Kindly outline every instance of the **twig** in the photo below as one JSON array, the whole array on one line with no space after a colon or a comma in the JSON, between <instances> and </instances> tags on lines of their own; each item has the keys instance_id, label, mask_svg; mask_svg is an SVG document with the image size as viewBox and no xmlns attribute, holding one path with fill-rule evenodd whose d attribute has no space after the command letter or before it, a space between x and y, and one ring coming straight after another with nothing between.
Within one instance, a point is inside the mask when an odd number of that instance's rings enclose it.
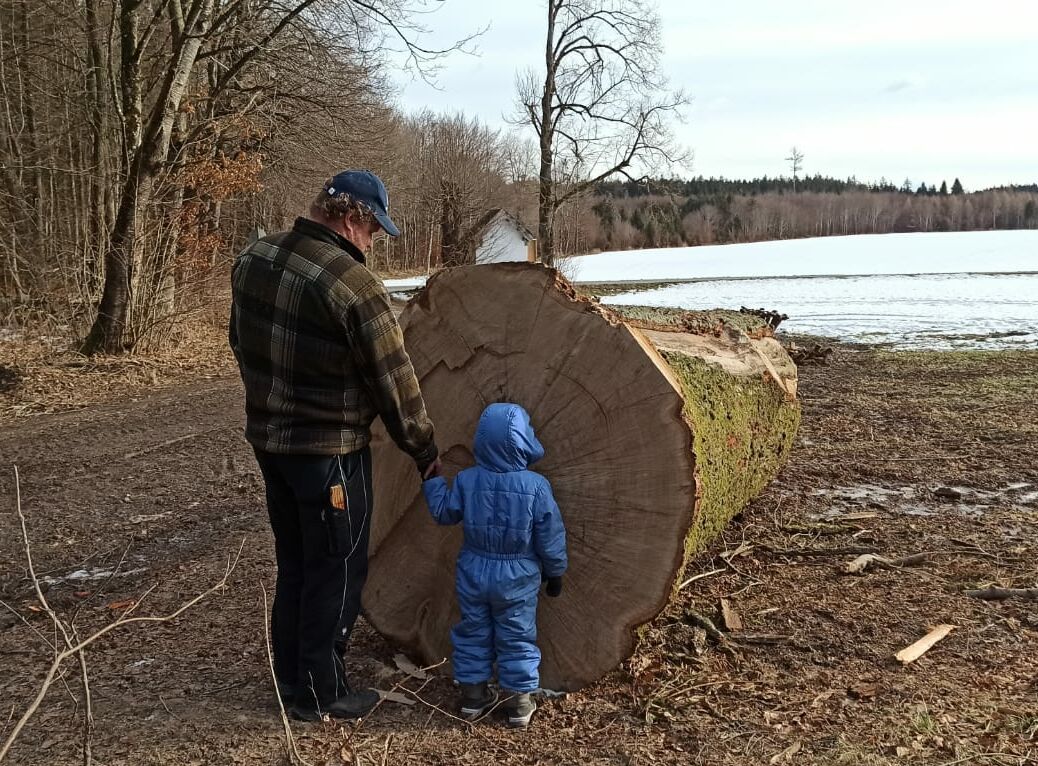
<instances>
[{"instance_id":1,"label":"twig","mask_svg":"<svg viewBox=\"0 0 1038 766\"><path fill-rule=\"evenodd\" d=\"M753 584L760 585L764 583L748 573L741 570L737 567L729 560L725 559L725 564L737 574L747 579L751 580Z\"/></svg>"},{"instance_id":2,"label":"twig","mask_svg":"<svg viewBox=\"0 0 1038 766\"><path fill-rule=\"evenodd\" d=\"M0 605L8 610L24 623L31 630L36 633L47 646L56 651L56 648L51 640L30 622L20 613L4 601L0 599Z\"/></svg>"},{"instance_id":3,"label":"twig","mask_svg":"<svg viewBox=\"0 0 1038 766\"><path fill-rule=\"evenodd\" d=\"M973 556L988 558L998 558L990 554L982 551L966 550L939 550L913 554L894 559L887 558L876 554L864 554L845 565L843 572L851 574L858 574L863 573L871 567L890 569L898 569L927 563L937 556L946 555Z\"/></svg>"},{"instance_id":4,"label":"twig","mask_svg":"<svg viewBox=\"0 0 1038 766\"><path fill-rule=\"evenodd\" d=\"M272 681L286 740L285 744L286 754L292 765L311 766L299 753L281 695L277 687L277 680L273 663L270 630L268 622L268 601L265 587L261 583L261 588L264 606L263 617L264 632L270 676Z\"/></svg>"},{"instance_id":5,"label":"twig","mask_svg":"<svg viewBox=\"0 0 1038 766\"><path fill-rule=\"evenodd\" d=\"M1006 753L1000 752L996 753L990 752L988 753L975 753L968 756L951 761L943 762L938 766L957 766L960 764L971 762L978 758L1012 758L1017 759L1019 763L1031 763L1038 764L1038 760L1029 756L1013 753Z\"/></svg>"},{"instance_id":6,"label":"twig","mask_svg":"<svg viewBox=\"0 0 1038 766\"><path fill-rule=\"evenodd\" d=\"M708 572L698 574L691 577L680 584L678 588L679 591L683 589L688 585L698 580L703 579L716 574L727 571L724 567L723 568L715 569Z\"/></svg>"},{"instance_id":7,"label":"twig","mask_svg":"<svg viewBox=\"0 0 1038 766\"><path fill-rule=\"evenodd\" d=\"M130 459L185 441L190 440L212 433L230 428L229 426L220 426L220 427L204 430L164 441L124 455L122 459Z\"/></svg>"},{"instance_id":8,"label":"twig","mask_svg":"<svg viewBox=\"0 0 1038 766\"><path fill-rule=\"evenodd\" d=\"M89 597L80 602L75 610L69 620L70 625L74 627L76 619L87 603L103 594L119 572L133 543L134 536L132 534L123 551L118 562L111 572L97 587L93 589Z\"/></svg>"},{"instance_id":9,"label":"twig","mask_svg":"<svg viewBox=\"0 0 1038 766\"><path fill-rule=\"evenodd\" d=\"M414 752L427 734L429 725L431 722L432 718L435 714L435 710L430 710L428 715L422 726L416 734L413 740L405 752L406 756Z\"/></svg>"},{"instance_id":10,"label":"twig","mask_svg":"<svg viewBox=\"0 0 1038 766\"><path fill-rule=\"evenodd\" d=\"M873 458L878 462L886 463L893 462L917 462L962 460L968 457L964 455L936 455L934 456L920 456L900 458Z\"/></svg>"},{"instance_id":11,"label":"twig","mask_svg":"<svg viewBox=\"0 0 1038 766\"><path fill-rule=\"evenodd\" d=\"M67 651L78 642L78 636L72 627L72 633L58 617L50 605L43 592L36 572L31 550L26 521L21 503L20 486L20 476L17 466L14 466L16 508L19 519L27 564L34 590L38 601L52 622L56 633L60 631ZM84 766L92 766L92 747L93 713L85 651L79 649L77 653L80 669L84 700L83 759ZM16 726L4 747L0 752L0 760L3 760L10 745L27 718L23 717ZM66 654L59 652L56 643L51 644L55 652L54 669L56 669ZM45 694L46 689L42 689L40 698ZM69 694L75 698L70 689Z\"/></svg>"},{"instance_id":12,"label":"twig","mask_svg":"<svg viewBox=\"0 0 1038 766\"><path fill-rule=\"evenodd\" d=\"M491 747L499 752L506 752L486 736L479 728L474 726L474 722L457 716L426 700L417 693L405 687L401 687L403 691L407 692L412 696L420 703L445 716L450 719L465 725L471 732L475 733L479 736Z\"/></svg>"},{"instance_id":13,"label":"twig","mask_svg":"<svg viewBox=\"0 0 1038 766\"><path fill-rule=\"evenodd\" d=\"M694 611L690 611L685 614L683 619L690 624L700 628L705 631L708 637L715 641L721 650L732 657L738 657L736 650L738 645L728 639L726 635L716 627L716 625L708 618Z\"/></svg>"},{"instance_id":14,"label":"twig","mask_svg":"<svg viewBox=\"0 0 1038 766\"><path fill-rule=\"evenodd\" d=\"M1038 600L1038 588L1003 588L995 586L991 586L987 588L976 590L965 590L967 596L984 600L1005 600L1009 599Z\"/></svg>"},{"instance_id":15,"label":"twig","mask_svg":"<svg viewBox=\"0 0 1038 766\"><path fill-rule=\"evenodd\" d=\"M70 634L51 608L44 597L33 565L25 517L21 507L19 480L17 469L15 467L16 498L17 510L21 525L30 572L38 598L55 625L56 631L60 629L65 638L66 648L56 653L37 694L9 734L0 751L0 762L4 759L25 725L38 709L50 688L63 662L74 655L82 655L86 648L111 631L133 623L170 622L213 593L225 587L241 555L245 542L244 538L234 559L229 559L222 578L211 588L187 602L168 615L160 616L128 617L139 605L144 596L115 620L82 640L76 634ZM81 658L81 672L86 673L85 660ZM88 709L88 725L92 725L92 711ZM89 764L89 752L85 751L84 758ZM86 692L88 695L88 680L84 678ZM145 596L152 591L154 587L145 592Z\"/></svg>"},{"instance_id":16,"label":"twig","mask_svg":"<svg viewBox=\"0 0 1038 766\"><path fill-rule=\"evenodd\" d=\"M842 571L847 574L863 574L872 567L888 569L897 569L922 564L930 560L932 553L920 553L896 559L890 559L874 554L864 554L847 563L843 566Z\"/></svg>"},{"instance_id":17,"label":"twig","mask_svg":"<svg viewBox=\"0 0 1038 766\"><path fill-rule=\"evenodd\" d=\"M417 678L414 672L408 673L406 677L392 686L389 691L390 694L400 689L414 696L421 692L433 680L433 676L427 674L428 671L438 668L446 663L448 659L444 658L439 662L423 668L416 668L417 673L425 675L423 682L416 692L409 689L403 685L409 678ZM367 720L370 720L372 713L380 707L386 698L380 694L380 699L368 714L358 721L351 733L354 738L361 731Z\"/></svg>"},{"instance_id":18,"label":"twig","mask_svg":"<svg viewBox=\"0 0 1038 766\"><path fill-rule=\"evenodd\" d=\"M850 547L823 549L799 549L783 550L765 547L766 550L774 555L780 556L797 557L819 557L849 555L876 554L877 552L874 547Z\"/></svg>"},{"instance_id":19,"label":"twig","mask_svg":"<svg viewBox=\"0 0 1038 766\"><path fill-rule=\"evenodd\" d=\"M739 634L739 642L743 644L770 645L777 645L793 643L795 639L791 636L774 634Z\"/></svg>"}]
</instances>

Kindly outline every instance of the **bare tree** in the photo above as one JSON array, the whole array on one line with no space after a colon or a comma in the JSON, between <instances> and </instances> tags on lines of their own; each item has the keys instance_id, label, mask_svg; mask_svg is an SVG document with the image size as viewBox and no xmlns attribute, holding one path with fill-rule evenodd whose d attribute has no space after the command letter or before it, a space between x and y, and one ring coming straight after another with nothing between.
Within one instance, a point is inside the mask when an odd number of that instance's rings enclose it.
<instances>
[{"instance_id":1,"label":"bare tree","mask_svg":"<svg viewBox=\"0 0 1038 766\"><path fill-rule=\"evenodd\" d=\"M180 151L218 124L228 104L233 104L232 92L245 97L233 114L246 113L279 89L280 79L271 71L257 75L256 63L277 61L270 55L310 19L310 28L339 23L360 51L375 52L379 29L397 37L417 65L443 52L422 48L408 38L414 8L408 0L301 0L258 4L209 0L116 0L112 11L120 38L116 93L126 170L117 193L118 208L104 255L104 285L95 321L81 349L86 353L121 351L135 291L148 275L143 268L146 244L141 230L152 204L163 201L159 186L163 178L175 170L183 155ZM198 86L202 108L192 131L182 113L189 85ZM182 196L178 191L171 200L176 213ZM176 240L176 217L167 240Z\"/></svg>"},{"instance_id":2,"label":"bare tree","mask_svg":"<svg viewBox=\"0 0 1038 766\"><path fill-rule=\"evenodd\" d=\"M796 193L796 183L798 175L802 167L802 162L804 158L803 153L799 152L796 146L793 146L791 150L790 156L785 159L791 163L791 167L793 183L793 192Z\"/></svg>"},{"instance_id":3,"label":"bare tree","mask_svg":"<svg viewBox=\"0 0 1038 766\"><path fill-rule=\"evenodd\" d=\"M15 321L57 320L87 353L154 346L171 336L183 318L208 307L244 234L254 227L283 228L320 182L336 169L352 166L370 167L396 181L414 174L401 160L411 133L391 103L385 55L392 51L423 76L431 76L444 54L464 46L469 37L442 51L420 46L427 0L82 0L72 3L0 0L0 289L0 313ZM438 209L434 220L407 219L407 249L379 242L382 258L412 267L430 260L441 222ZM421 218L430 212L424 203L401 213ZM442 192L438 183L430 196L438 201Z\"/></svg>"},{"instance_id":4,"label":"bare tree","mask_svg":"<svg viewBox=\"0 0 1038 766\"><path fill-rule=\"evenodd\" d=\"M683 159L669 132L666 122L688 101L682 92L670 93L659 67L660 45L660 18L645 0L548 0L543 73L530 72L518 78L517 87L520 113L515 121L531 125L539 140L538 252L542 261L551 265L556 258L554 237L555 217L560 207L596 183L618 173L629 177L637 166L676 162Z\"/></svg>"},{"instance_id":5,"label":"bare tree","mask_svg":"<svg viewBox=\"0 0 1038 766\"><path fill-rule=\"evenodd\" d=\"M454 266L470 262L474 259L476 222L493 202L504 195L503 159L497 133L480 124L477 120L468 120L461 115L433 120L429 127L433 144L431 170L436 175L435 186L429 190L440 207L440 261L443 266Z\"/></svg>"}]
</instances>

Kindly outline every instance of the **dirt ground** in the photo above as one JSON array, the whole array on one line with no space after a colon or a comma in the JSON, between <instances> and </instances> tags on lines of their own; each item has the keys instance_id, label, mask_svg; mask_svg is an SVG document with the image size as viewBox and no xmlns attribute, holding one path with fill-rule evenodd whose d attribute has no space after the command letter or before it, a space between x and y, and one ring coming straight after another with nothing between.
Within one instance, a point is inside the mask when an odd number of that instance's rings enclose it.
<instances>
[{"instance_id":1,"label":"dirt ground","mask_svg":"<svg viewBox=\"0 0 1038 766\"><path fill-rule=\"evenodd\" d=\"M1038 614L1033 601L983 601L964 592L989 585L1035 587L1038 571L1038 352L926 354L839 348L829 366L802 367L803 425L791 463L685 576L696 578L645 632L636 656L592 688L545 702L527 733L516 733L492 719L473 726L450 717L455 692L446 676L417 679L396 669L393 648L361 621L348 662L355 682L403 691L410 705L388 700L362 723L292 724L302 754L314 764L827 764L1038 764ZM282 764L284 735L271 691L264 641L262 587L272 590L274 564L257 469L241 435L241 386L227 364L146 366L144 373L113 361L103 368L34 368L0 392L0 599L18 614L0 605L0 741L5 738L38 689L49 662L53 630L31 595L14 504L12 465L17 464L37 569L47 578L49 601L85 635L147 593L139 615L165 615L221 578L229 559L242 552L226 588L171 622L127 626L99 640L88 653L94 713L93 754L98 764ZM12 763L80 764L83 714L75 667L71 665L13 747ZM864 552L892 558L930 552L919 565L844 575L841 568ZM956 629L917 662L902 668L893 654L945 622ZM697 614L723 628L721 598L743 623L717 641L703 630Z\"/></svg>"}]
</instances>

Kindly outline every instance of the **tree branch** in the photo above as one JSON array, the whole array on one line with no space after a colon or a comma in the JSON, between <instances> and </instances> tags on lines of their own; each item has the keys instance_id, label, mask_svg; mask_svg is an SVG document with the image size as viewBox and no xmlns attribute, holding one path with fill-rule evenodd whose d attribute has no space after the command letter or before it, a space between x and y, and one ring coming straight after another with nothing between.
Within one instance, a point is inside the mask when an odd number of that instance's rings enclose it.
<instances>
[{"instance_id":1,"label":"tree branch","mask_svg":"<svg viewBox=\"0 0 1038 766\"><path fill-rule=\"evenodd\" d=\"M23 545L30 574L37 599L48 616L64 638L65 648L59 652L55 646L55 655L37 694L13 728L0 750L0 763L5 758L26 724L36 712L50 688L63 662L73 655L79 655L87 708L86 717L84 751L85 763L90 763L89 735L93 725L84 649L114 629L135 623L172 621L189 609L218 590L224 588L241 555L245 542L244 538L233 560L229 558L223 577L211 588L187 602L168 615L126 618L143 601L143 597L117 619L84 639L80 639L74 631L70 631L49 604L42 590L33 562L25 515L22 509L18 470L15 466L16 509L22 532Z\"/></svg>"}]
</instances>

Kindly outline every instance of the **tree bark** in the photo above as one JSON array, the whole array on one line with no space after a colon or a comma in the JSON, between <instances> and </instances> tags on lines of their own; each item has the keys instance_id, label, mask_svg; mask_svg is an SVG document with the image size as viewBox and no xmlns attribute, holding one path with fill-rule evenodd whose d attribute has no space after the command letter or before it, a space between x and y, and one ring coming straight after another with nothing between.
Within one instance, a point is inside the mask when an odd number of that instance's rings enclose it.
<instances>
[{"instance_id":1,"label":"tree bark","mask_svg":"<svg viewBox=\"0 0 1038 766\"><path fill-rule=\"evenodd\" d=\"M141 134L139 145L132 153L133 160L121 191L119 210L105 256L105 280L97 317L81 348L83 354L122 352L134 280L133 265L138 261L140 220L152 200L156 176L169 151L172 129L203 39L201 28L209 17L214 0L195 0L184 27L196 33L183 36L179 47L173 53L158 97L142 133L138 117L133 106L139 87L124 82L124 134L131 146ZM135 63L124 60L124 77L140 77ZM123 26L127 35L136 35L136 20L124 19ZM124 56L135 56L136 46L124 39ZM128 5L127 13L135 16L137 7Z\"/></svg>"},{"instance_id":2,"label":"tree bark","mask_svg":"<svg viewBox=\"0 0 1038 766\"><path fill-rule=\"evenodd\" d=\"M558 0L549 0L545 52L545 80L541 98L539 121L534 123L538 130L540 158L539 172L538 209L538 235L537 254L540 261L549 266L553 266L555 261L554 246L554 199L553 159L554 127L552 117L552 107L555 96L555 24L559 6Z\"/></svg>"},{"instance_id":3,"label":"tree bark","mask_svg":"<svg viewBox=\"0 0 1038 766\"><path fill-rule=\"evenodd\" d=\"M566 523L570 564L562 597L540 600L538 620L542 686L554 689L577 689L603 676L634 650L637 628L660 613L681 580L682 570L774 476L787 459L799 421L795 367L774 337L752 338L733 325L715 334L716 322L705 323L701 331L650 313L639 318L644 329L635 329L618 315L579 295L556 271L537 265L516 263L464 267L438 273L402 313L401 321L449 477L473 464L472 441L480 412L492 401L516 401L528 410L547 455L532 468L549 478ZM453 580L454 561L462 541L462 527L439 528L429 518L413 463L377 430L374 441L376 506L371 535L370 573L365 592L365 610L373 627L433 663L450 655L449 629L458 619Z\"/></svg>"}]
</instances>

